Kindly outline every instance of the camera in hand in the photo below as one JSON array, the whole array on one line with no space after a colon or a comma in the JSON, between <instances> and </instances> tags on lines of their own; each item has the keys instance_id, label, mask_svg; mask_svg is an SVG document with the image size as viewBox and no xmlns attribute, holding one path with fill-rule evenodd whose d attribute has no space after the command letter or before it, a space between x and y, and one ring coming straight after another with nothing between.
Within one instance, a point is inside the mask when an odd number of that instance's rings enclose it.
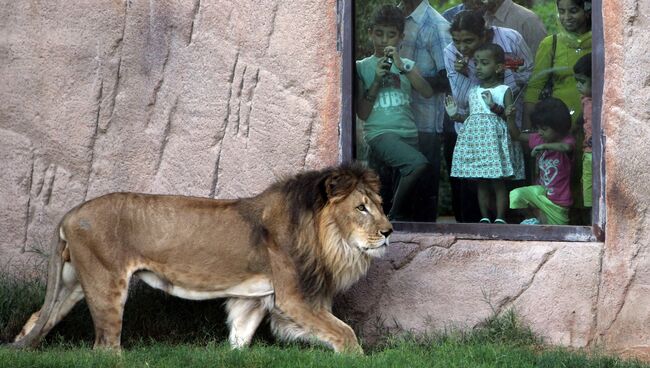
<instances>
[{"instance_id":1,"label":"camera in hand","mask_svg":"<svg viewBox=\"0 0 650 368\"><path fill-rule=\"evenodd\" d=\"M383 68L387 70L391 70L390 69L393 63L393 59L392 56L387 56L386 60L385 60Z\"/></svg>"},{"instance_id":2,"label":"camera in hand","mask_svg":"<svg viewBox=\"0 0 650 368\"><path fill-rule=\"evenodd\" d=\"M391 86L399 89L400 82L399 75L389 72L392 66L394 61L391 55L388 55L384 61L382 68L388 72L383 77L381 82L383 87L387 87Z\"/></svg>"}]
</instances>

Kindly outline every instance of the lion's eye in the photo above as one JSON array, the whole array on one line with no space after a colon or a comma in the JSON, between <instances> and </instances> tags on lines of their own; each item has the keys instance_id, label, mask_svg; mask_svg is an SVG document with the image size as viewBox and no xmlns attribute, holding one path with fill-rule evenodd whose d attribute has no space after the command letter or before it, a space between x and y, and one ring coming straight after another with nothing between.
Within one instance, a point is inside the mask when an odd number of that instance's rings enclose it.
<instances>
[{"instance_id":1,"label":"lion's eye","mask_svg":"<svg viewBox=\"0 0 650 368\"><path fill-rule=\"evenodd\" d=\"M364 204L360 204L360 205L356 207L356 209L362 212L367 212L367 210Z\"/></svg>"}]
</instances>

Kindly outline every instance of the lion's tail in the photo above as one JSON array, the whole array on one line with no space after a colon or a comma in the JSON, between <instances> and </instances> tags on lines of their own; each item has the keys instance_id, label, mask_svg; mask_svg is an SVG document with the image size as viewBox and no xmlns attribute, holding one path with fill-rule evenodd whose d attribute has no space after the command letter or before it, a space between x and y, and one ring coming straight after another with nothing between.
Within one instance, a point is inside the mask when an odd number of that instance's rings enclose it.
<instances>
[{"instance_id":1,"label":"lion's tail","mask_svg":"<svg viewBox=\"0 0 650 368\"><path fill-rule=\"evenodd\" d=\"M59 232L55 238L52 247L52 251L49 258L47 289L44 303L41 309L33 314L26 323L20 333L9 346L15 348L20 348L35 347L45 335L53 326L49 326L45 329L48 322L52 317L52 312L57 301L63 283L64 251L67 251L66 246L66 242L61 223L58 228Z\"/></svg>"}]
</instances>

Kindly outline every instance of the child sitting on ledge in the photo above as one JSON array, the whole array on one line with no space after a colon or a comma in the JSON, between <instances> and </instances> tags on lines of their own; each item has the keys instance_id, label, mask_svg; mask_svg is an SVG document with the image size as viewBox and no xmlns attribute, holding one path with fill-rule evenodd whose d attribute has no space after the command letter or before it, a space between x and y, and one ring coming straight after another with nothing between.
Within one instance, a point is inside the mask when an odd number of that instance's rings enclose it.
<instances>
[{"instance_id":1,"label":"child sitting on ledge","mask_svg":"<svg viewBox=\"0 0 650 368\"><path fill-rule=\"evenodd\" d=\"M571 170L572 162L571 155L575 146L575 139L570 135L571 123L571 116L568 108L561 100L554 98L548 98L537 103L531 114L531 122L537 132L528 134L520 131L514 124L510 125L510 132L513 138L527 143L532 150L531 155L536 158L537 180L538 185L516 188L510 192L510 209L525 209L528 215L522 224L544 224L567 225L569 221L569 208L573 202L570 187Z\"/></svg>"}]
</instances>

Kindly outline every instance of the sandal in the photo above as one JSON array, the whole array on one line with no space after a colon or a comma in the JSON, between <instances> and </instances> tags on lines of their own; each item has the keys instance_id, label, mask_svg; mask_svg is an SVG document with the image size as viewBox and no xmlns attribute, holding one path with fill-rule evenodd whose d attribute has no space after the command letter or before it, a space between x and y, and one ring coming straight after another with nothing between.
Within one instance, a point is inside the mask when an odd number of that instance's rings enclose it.
<instances>
[{"instance_id":1,"label":"sandal","mask_svg":"<svg viewBox=\"0 0 650 368\"><path fill-rule=\"evenodd\" d=\"M481 223L489 223L487 224L491 223L490 219L488 218L483 218L478 222Z\"/></svg>"},{"instance_id":2,"label":"sandal","mask_svg":"<svg viewBox=\"0 0 650 368\"><path fill-rule=\"evenodd\" d=\"M494 223L497 224L507 224L507 222L505 220L498 218L496 219L495 219Z\"/></svg>"},{"instance_id":3,"label":"sandal","mask_svg":"<svg viewBox=\"0 0 650 368\"><path fill-rule=\"evenodd\" d=\"M533 217L533 218L526 219L521 222L521 224L532 225L539 225L540 223L540 221L536 218Z\"/></svg>"}]
</instances>

